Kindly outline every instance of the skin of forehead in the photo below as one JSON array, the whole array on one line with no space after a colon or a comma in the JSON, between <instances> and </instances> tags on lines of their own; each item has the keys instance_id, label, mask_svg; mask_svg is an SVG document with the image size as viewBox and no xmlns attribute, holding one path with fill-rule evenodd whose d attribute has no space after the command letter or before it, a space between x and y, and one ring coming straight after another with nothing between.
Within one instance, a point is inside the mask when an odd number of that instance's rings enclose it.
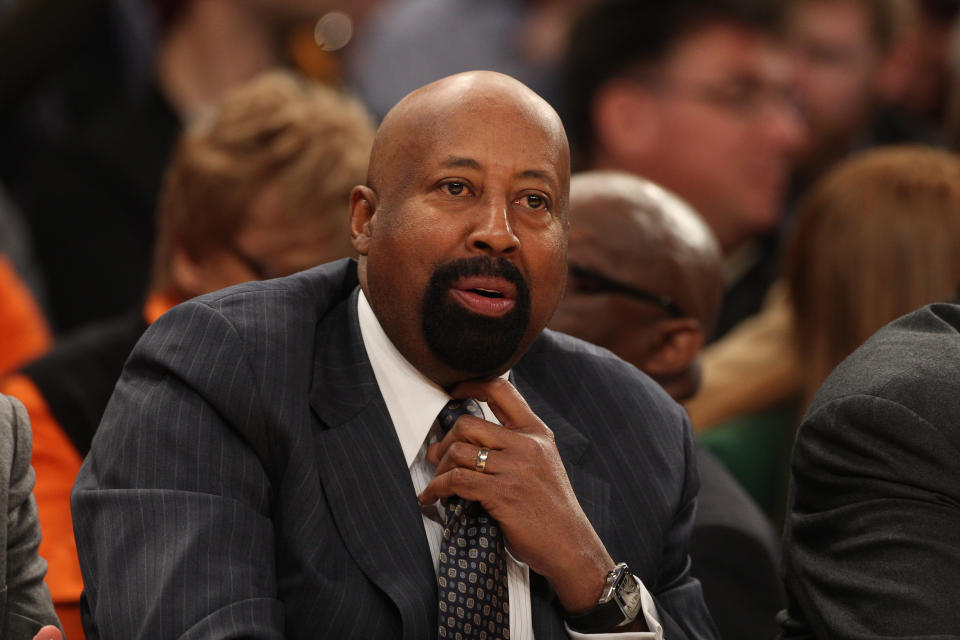
<instances>
[{"instance_id":1,"label":"skin of forehead","mask_svg":"<svg viewBox=\"0 0 960 640\"><path fill-rule=\"evenodd\" d=\"M571 181L570 228L569 239L571 261L588 254L606 268L604 273L640 288L671 296L685 309L692 310L702 322L716 315L722 283L721 253L715 238L703 220L680 198L650 182L632 175L610 171L594 171L575 175Z\"/></svg>"},{"instance_id":2,"label":"skin of forehead","mask_svg":"<svg viewBox=\"0 0 960 640\"><path fill-rule=\"evenodd\" d=\"M409 94L388 112L377 132L372 150L368 173L368 184L382 198L389 194L391 187L407 183L418 166L417 162L430 146L449 133L444 125L453 118L464 115L481 118L492 126L516 125L519 121L528 126L539 128L551 145L556 147L559 164L557 172L562 192L561 199L564 209L568 198L569 172L569 153L566 135L559 117L550 105L522 83L504 74L486 71L474 71L454 75L431 83Z\"/></svg>"}]
</instances>

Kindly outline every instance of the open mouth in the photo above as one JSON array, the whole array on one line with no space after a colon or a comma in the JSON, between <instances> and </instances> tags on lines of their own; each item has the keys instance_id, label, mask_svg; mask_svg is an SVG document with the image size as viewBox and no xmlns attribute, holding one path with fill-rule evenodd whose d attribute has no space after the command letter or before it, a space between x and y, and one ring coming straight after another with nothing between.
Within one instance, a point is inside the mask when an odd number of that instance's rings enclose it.
<instances>
[{"instance_id":1,"label":"open mouth","mask_svg":"<svg viewBox=\"0 0 960 640\"><path fill-rule=\"evenodd\" d=\"M504 296L501 292L497 291L477 288L473 288L468 290L469 291L476 294L484 297L493 298L503 298Z\"/></svg>"},{"instance_id":2,"label":"open mouth","mask_svg":"<svg viewBox=\"0 0 960 640\"><path fill-rule=\"evenodd\" d=\"M458 279L450 290L452 296L468 309L478 314L493 317L499 316L508 312L515 306L517 293L515 285L503 278L492 276L469 276Z\"/></svg>"}]
</instances>

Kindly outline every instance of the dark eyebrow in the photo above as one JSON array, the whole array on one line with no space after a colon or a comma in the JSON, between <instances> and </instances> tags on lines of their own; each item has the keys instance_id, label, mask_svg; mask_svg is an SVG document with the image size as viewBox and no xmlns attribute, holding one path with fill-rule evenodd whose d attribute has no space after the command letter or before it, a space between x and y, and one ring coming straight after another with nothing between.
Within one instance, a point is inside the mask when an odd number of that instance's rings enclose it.
<instances>
[{"instance_id":1,"label":"dark eyebrow","mask_svg":"<svg viewBox=\"0 0 960 640\"><path fill-rule=\"evenodd\" d=\"M517 174L518 177L538 179L548 183L553 184L553 180L551 176L546 172L538 170L531 169L529 170L525 170Z\"/></svg>"},{"instance_id":2,"label":"dark eyebrow","mask_svg":"<svg viewBox=\"0 0 960 640\"><path fill-rule=\"evenodd\" d=\"M471 168L471 169L480 170L481 166L479 162L472 158L451 156L443 162L441 166L446 168L448 167Z\"/></svg>"}]
</instances>

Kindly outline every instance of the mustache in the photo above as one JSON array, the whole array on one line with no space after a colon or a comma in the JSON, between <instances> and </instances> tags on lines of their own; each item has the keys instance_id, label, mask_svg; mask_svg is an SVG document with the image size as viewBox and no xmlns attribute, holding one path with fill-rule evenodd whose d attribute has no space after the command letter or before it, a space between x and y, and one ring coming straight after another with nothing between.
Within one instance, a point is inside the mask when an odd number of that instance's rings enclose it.
<instances>
[{"instance_id":1,"label":"mustache","mask_svg":"<svg viewBox=\"0 0 960 640\"><path fill-rule=\"evenodd\" d=\"M435 284L447 288L462 277L483 276L501 277L516 286L518 292L528 292L527 284L523 275L512 262L502 257L494 258L487 256L478 256L471 258L460 258L442 265L435 270L431 278Z\"/></svg>"}]
</instances>

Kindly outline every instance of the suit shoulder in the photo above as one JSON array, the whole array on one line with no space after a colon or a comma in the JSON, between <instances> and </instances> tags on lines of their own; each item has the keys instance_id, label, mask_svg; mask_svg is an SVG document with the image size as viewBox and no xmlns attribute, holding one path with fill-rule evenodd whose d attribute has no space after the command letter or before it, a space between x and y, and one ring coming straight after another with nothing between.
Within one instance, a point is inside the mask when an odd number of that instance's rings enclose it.
<instances>
[{"instance_id":1,"label":"suit shoulder","mask_svg":"<svg viewBox=\"0 0 960 640\"><path fill-rule=\"evenodd\" d=\"M621 379L634 380L643 387L660 388L657 384L644 373L607 349L563 333L546 329L541 334L521 360L525 368L538 369L561 367L577 367L586 366L597 369L599 373L612 379Z\"/></svg>"},{"instance_id":2,"label":"suit shoulder","mask_svg":"<svg viewBox=\"0 0 960 640\"><path fill-rule=\"evenodd\" d=\"M839 365L824 383L811 405L808 416L824 408L855 398L874 398L902 405L907 410L936 425L953 424L960 409L960 395L957 382L960 378L960 304L939 303L924 307L886 325Z\"/></svg>"},{"instance_id":3,"label":"suit shoulder","mask_svg":"<svg viewBox=\"0 0 960 640\"><path fill-rule=\"evenodd\" d=\"M221 330L235 332L245 344L288 342L301 345L311 343L316 324L334 307L348 297L357 285L356 262L346 259L316 267L282 278L244 283L199 296L174 307L158 319L145 334L145 341L155 340L167 333L184 334L185 330L206 331L213 321Z\"/></svg>"},{"instance_id":4,"label":"suit shoulder","mask_svg":"<svg viewBox=\"0 0 960 640\"><path fill-rule=\"evenodd\" d=\"M646 374L606 349L559 332L545 330L517 365L519 371L566 402L579 402L616 403L628 410L654 417L665 424L686 422L686 418L682 408L654 381Z\"/></svg>"},{"instance_id":5,"label":"suit shoulder","mask_svg":"<svg viewBox=\"0 0 960 640\"><path fill-rule=\"evenodd\" d=\"M230 316L244 313L243 309L251 304L262 306L267 305L295 306L301 308L305 305L321 312L328 306L345 298L358 284L355 260L343 259L283 277L269 280L246 282L194 298L193 302L206 305Z\"/></svg>"}]
</instances>

